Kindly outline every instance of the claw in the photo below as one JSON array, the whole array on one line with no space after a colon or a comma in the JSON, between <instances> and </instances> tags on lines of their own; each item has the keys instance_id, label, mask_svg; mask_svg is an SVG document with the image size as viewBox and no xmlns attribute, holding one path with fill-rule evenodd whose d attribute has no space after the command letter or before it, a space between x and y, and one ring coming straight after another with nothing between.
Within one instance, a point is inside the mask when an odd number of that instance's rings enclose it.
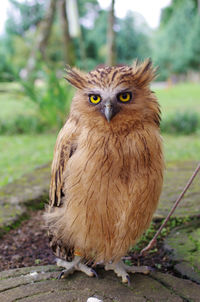
<instances>
[{"instance_id":1,"label":"claw","mask_svg":"<svg viewBox=\"0 0 200 302\"><path fill-rule=\"evenodd\" d=\"M117 276L122 278L122 282L124 283L128 283L128 286L130 286L130 278L128 274L129 273L139 273L148 274L151 268L146 266L139 267L137 266L129 266L125 264L121 261L117 262L119 263L106 263L105 266L105 270L113 270L117 275Z\"/></svg>"},{"instance_id":2,"label":"claw","mask_svg":"<svg viewBox=\"0 0 200 302\"><path fill-rule=\"evenodd\" d=\"M129 275L126 275L126 279L129 287L131 286L130 277Z\"/></svg>"},{"instance_id":3,"label":"claw","mask_svg":"<svg viewBox=\"0 0 200 302\"><path fill-rule=\"evenodd\" d=\"M91 271L98 280L98 275L95 270L91 268Z\"/></svg>"},{"instance_id":4,"label":"claw","mask_svg":"<svg viewBox=\"0 0 200 302\"><path fill-rule=\"evenodd\" d=\"M148 266L148 268L149 272L153 272L157 270L156 269L152 267Z\"/></svg>"},{"instance_id":5,"label":"claw","mask_svg":"<svg viewBox=\"0 0 200 302\"><path fill-rule=\"evenodd\" d=\"M57 279L59 280L63 278L62 277L64 276L64 271L63 271L58 275Z\"/></svg>"},{"instance_id":6,"label":"claw","mask_svg":"<svg viewBox=\"0 0 200 302\"><path fill-rule=\"evenodd\" d=\"M63 267L66 269L62 270L62 271L58 277L58 279L60 279L66 277L71 274L75 272L73 271L80 271L85 273L86 275L91 277L95 275L97 277L98 277L96 272L92 269L83 263L81 263L81 257L79 256L75 256L72 262L65 261L61 259L58 258L57 260L57 264L59 267Z\"/></svg>"}]
</instances>

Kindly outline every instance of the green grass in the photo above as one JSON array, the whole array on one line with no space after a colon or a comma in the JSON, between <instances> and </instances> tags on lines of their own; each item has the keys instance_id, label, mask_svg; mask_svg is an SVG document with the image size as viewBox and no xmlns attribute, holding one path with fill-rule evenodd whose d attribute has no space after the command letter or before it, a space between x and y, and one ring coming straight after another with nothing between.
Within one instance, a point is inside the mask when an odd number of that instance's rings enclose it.
<instances>
[{"instance_id":1,"label":"green grass","mask_svg":"<svg viewBox=\"0 0 200 302\"><path fill-rule=\"evenodd\" d=\"M161 106L162 117L165 118L172 114L176 112L180 112L187 111L198 112L200 115L200 86L199 84L189 83L183 83L168 88L162 89L155 89L155 92Z\"/></svg>"},{"instance_id":2,"label":"green grass","mask_svg":"<svg viewBox=\"0 0 200 302\"><path fill-rule=\"evenodd\" d=\"M177 136L169 135L163 135L164 151L165 156L165 160L166 162L179 161L190 161L194 160L199 161L200 159L200 140L198 135L192 135L188 136L184 135Z\"/></svg>"},{"instance_id":3,"label":"green grass","mask_svg":"<svg viewBox=\"0 0 200 302\"><path fill-rule=\"evenodd\" d=\"M12 119L18 115L31 115L35 113L36 111L36 105L31 102L28 98L25 98L20 90L20 86L15 83L0 83L0 104L1 108L0 113L0 120Z\"/></svg>"},{"instance_id":4,"label":"green grass","mask_svg":"<svg viewBox=\"0 0 200 302\"><path fill-rule=\"evenodd\" d=\"M52 160L54 145L55 145L56 135L54 134L47 134L43 135L27 135L5 136L0 136L1 155L0 156L0 186L4 185L20 177L25 173L32 171L35 167L46 163Z\"/></svg>"}]
</instances>

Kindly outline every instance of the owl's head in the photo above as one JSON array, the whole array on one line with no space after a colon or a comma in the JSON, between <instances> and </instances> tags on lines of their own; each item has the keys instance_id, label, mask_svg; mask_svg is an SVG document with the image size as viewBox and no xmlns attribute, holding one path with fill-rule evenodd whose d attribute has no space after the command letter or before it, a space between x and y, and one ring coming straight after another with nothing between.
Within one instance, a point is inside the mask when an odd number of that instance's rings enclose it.
<instances>
[{"instance_id":1,"label":"owl's head","mask_svg":"<svg viewBox=\"0 0 200 302\"><path fill-rule=\"evenodd\" d=\"M88 73L85 73L75 68L67 66L66 73L67 71L66 77L67 81L74 86L77 90L74 98L72 104L73 111L77 112L84 117L89 119L93 118L99 124L106 126L112 127L115 125L121 125L125 122L126 126L132 127L135 123L149 121L156 124L158 126L160 121L159 112L159 107L154 94L149 87L150 82L154 79L156 70L152 67L151 61L149 59L140 64L136 60L132 66L115 66L111 67L105 66L100 66Z\"/></svg>"}]
</instances>

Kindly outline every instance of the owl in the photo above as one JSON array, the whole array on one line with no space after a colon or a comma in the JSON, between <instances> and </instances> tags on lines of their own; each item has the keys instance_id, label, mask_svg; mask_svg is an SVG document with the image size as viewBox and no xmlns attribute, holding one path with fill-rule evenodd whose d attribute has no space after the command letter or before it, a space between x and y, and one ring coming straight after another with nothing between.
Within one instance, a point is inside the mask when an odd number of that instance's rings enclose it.
<instances>
[{"instance_id":1,"label":"owl","mask_svg":"<svg viewBox=\"0 0 200 302\"><path fill-rule=\"evenodd\" d=\"M160 119L160 109L154 93L150 89L149 84L155 76L155 71L150 60L148 59L142 63L134 62L132 66L100 66L88 73L83 72L75 68L67 67L66 72L66 80L77 89L72 101L70 114L65 124L59 133L55 147L51 173L50 202L46 210L45 217L49 235L50 245L57 258L57 265L64 268L59 277L63 278L77 270L84 272L89 276L95 276L94 266L99 263L103 264L106 270L112 270L122 278L123 283L129 282L129 272L148 272L148 267L130 267L124 264L121 259L136 242L141 235L148 227L158 203L162 188L164 163L163 159L162 142L159 129Z\"/></svg>"}]
</instances>

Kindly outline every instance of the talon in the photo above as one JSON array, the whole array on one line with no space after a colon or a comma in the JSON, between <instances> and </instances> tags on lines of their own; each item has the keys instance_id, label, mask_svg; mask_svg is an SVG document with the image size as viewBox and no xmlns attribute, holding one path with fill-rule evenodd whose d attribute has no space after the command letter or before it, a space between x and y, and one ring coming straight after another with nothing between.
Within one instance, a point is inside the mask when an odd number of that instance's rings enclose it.
<instances>
[{"instance_id":1,"label":"talon","mask_svg":"<svg viewBox=\"0 0 200 302\"><path fill-rule=\"evenodd\" d=\"M98 275L95 270L91 268L91 271L98 280Z\"/></svg>"},{"instance_id":2,"label":"talon","mask_svg":"<svg viewBox=\"0 0 200 302\"><path fill-rule=\"evenodd\" d=\"M130 276L129 275L126 275L126 279L129 287L130 285L131 287Z\"/></svg>"},{"instance_id":3,"label":"talon","mask_svg":"<svg viewBox=\"0 0 200 302\"><path fill-rule=\"evenodd\" d=\"M64 274L63 270L58 276L57 279L59 280L63 278Z\"/></svg>"},{"instance_id":4,"label":"talon","mask_svg":"<svg viewBox=\"0 0 200 302\"><path fill-rule=\"evenodd\" d=\"M148 266L146 268L146 272L144 269L143 273L146 275L150 273L152 270L153 272L153 268Z\"/></svg>"},{"instance_id":5,"label":"talon","mask_svg":"<svg viewBox=\"0 0 200 302\"><path fill-rule=\"evenodd\" d=\"M148 266L147 268L149 272L154 272L156 269L152 267L150 267Z\"/></svg>"}]
</instances>

